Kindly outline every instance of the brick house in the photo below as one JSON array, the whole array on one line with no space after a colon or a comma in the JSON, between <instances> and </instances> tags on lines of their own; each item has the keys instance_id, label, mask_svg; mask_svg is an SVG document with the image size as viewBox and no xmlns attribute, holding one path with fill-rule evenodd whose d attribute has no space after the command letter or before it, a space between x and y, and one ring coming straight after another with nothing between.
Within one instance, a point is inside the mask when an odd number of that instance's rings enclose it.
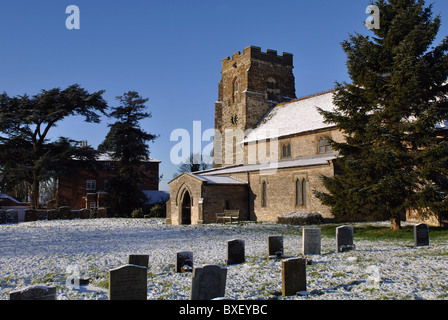
<instances>
[{"instance_id":1,"label":"brick house","mask_svg":"<svg viewBox=\"0 0 448 320\"><path fill-rule=\"evenodd\" d=\"M93 209L105 206L104 202L104 198L107 193L109 182L115 175L115 162L108 154L102 154L97 159L97 170L87 170L83 168L78 168L77 173L65 175L59 178L58 185L57 199L56 207L64 206L68 206L74 209L80 209L84 208ZM150 193L153 194L158 192L159 184L159 165L161 161L153 159L148 159L142 166L142 174L144 174L144 184L140 186L142 191L146 194ZM77 165L76 160L73 165Z\"/></svg>"}]
</instances>

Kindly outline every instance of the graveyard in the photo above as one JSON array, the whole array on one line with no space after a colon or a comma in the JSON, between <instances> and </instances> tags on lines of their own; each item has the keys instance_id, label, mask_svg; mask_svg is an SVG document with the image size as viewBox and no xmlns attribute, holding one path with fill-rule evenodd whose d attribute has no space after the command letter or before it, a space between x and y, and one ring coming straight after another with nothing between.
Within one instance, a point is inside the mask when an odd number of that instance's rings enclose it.
<instances>
[{"instance_id":1,"label":"graveyard","mask_svg":"<svg viewBox=\"0 0 448 320\"><path fill-rule=\"evenodd\" d=\"M386 232L389 222L351 223L341 229L342 224L333 224L306 226L249 222L245 223L171 226L166 224L164 219L135 219L107 218L103 219L45 220L0 225L0 300L9 300L12 292L31 286L56 287L55 298L59 300L107 300L124 293L114 284L139 280L136 299L159 300L177 300L210 299L202 294L201 287L219 286L225 298L236 300L448 300L448 230L430 228L428 242L423 231L416 229L418 244L414 242L414 224L403 222L404 230L397 236ZM220 277L217 281L205 273L205 265L216 265L211 268ZM193 283L193 277L207 279ZM137 276L129 275L135 268ZM109 293L110 285L115 288ZM130 263L132 268L124 267Z\"/></svg>"}]
</instances>

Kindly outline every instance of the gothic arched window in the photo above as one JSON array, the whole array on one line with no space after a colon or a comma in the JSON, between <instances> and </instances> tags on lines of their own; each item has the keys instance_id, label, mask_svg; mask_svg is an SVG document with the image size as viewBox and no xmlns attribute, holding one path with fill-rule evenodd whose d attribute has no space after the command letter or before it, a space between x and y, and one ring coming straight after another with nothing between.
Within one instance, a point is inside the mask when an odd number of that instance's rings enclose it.
<instances>
[{"instance_id":1,"label":"gothic arched window","mask_svg":"<svg viewBox=\"0 0 448 320\"><path fill-rule=\"evenodd\" d=\"M307 182L305 178L299 179L301 178L299 178L295 180L295 187L296 195L295 193L296 201L296 206L306 206L307 190Z\"/></svg>"},{"instance_id":2,"label":"gothic arched window","mask_svg":"<svg viewBox=\"0 0 448 320\"><path fill-rule=\"evenodd\" d=\"M289 144L284 144L282 145L281 158L291 158L291 144L287 143Z\"/></svg>"},{"instance_id":3,"label":"gothic arched window","mask_svg":"<svg viewBox=\"0 0 448 320\"><path fill-rule=\"evenodd\" d=\"M262 184L262 206L266 206L267 204L267 185L266 181L263 181Z\"/></svg>"}]
</instances>

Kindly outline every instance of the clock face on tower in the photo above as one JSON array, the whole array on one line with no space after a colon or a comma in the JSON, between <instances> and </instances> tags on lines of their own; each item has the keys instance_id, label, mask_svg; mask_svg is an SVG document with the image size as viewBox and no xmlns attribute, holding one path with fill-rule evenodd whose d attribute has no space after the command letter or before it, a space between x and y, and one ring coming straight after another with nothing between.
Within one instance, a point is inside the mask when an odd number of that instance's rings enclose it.
<instances>
[{"instance_id":1,"label":"clock face on tower","mask_svg":"<svg viewBox=\"0 0 448 320\"><path fill-rule=\"evenodd\" d=\"M238 121L238 117L236 114L231 117L231 122L233 125L237 125Z\"/></svg>"}]
</instances>

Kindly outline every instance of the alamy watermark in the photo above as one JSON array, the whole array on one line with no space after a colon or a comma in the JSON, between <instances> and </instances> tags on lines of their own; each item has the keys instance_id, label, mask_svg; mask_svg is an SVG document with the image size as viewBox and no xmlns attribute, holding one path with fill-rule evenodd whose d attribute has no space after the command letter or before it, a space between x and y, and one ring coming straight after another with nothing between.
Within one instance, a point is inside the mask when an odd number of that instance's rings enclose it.
<instances>
[{"instance_id":1,"label":"alamy watermark","mask_svg":"<svg viewBox=\"0 0 448 320\"><path fill-rule=\"evenodd\" d=\"M66 7L66 14L70 14L66 19L65 24L67 29L70 30L76 29L79 30L80 28L80 10L78 6L74 5L70 5Z\"/></svg>"},{"instance_id":2,"label":"alamy watermark","mask_svg":"<svg viewBox=\"0 0 448 320\"><path fill-rule=\"evenodd\" d=\"M70 265L66 267L66 274L68 274L66 280L66 286L67 288L79 290L80 288L80 270L78 266Z\"/></svg>"},{"instance_id":3,"label":"alamy watermark","mask_svg":"<svg viewBox=\"0 0 448 320\"><path fill-rule=\"evenodd\" d=\"M369 275L369 276L366 281L366 287L369 288L379 288L379 286L381 282L381 278L380 269L379 267L375 265L370 265L366 270L366 271Z\"/></svg>"},{"instance_id":4,"label":"alamy watermark","mask_svg":"<svg viewBox=\"0 0 448 320\"><path fill-rule=\"evenodd\" d=\"M238 128L228 129L221 131L214 129L207 129L202 132L201 121L194 121L193 124L192 136L188 130L181 128L173 130L170 136L170 141L177 142L171 149L170 154L171 163L175 165L180 165L193 154L200 154L200 157L193 157L193 163L198 164L205 160L207 164L213 164L224 166L228 166L242 164L253 165L257 164L262 166L263 172L267 175L275 173L278 167L279 152L278 141L278 130L256 131L249 129L244 131ZM203 148L203 142L207 143ZM249 136L251 140L246 140Z\"/></svg>"},{"instance_id":5,"label":"alamy watermark","mask_svg":"<svg viewBox=\"0 0 448 320\"><path fill-rule=\"evenodd\" d=\"M365 23L367 28L371 30L376 29L380 29L380 11L378 7L378 6L373 5L369 5L366 9L366 13L370 15L369 16L366 20Z\"/></svg>"}]
</instances>

